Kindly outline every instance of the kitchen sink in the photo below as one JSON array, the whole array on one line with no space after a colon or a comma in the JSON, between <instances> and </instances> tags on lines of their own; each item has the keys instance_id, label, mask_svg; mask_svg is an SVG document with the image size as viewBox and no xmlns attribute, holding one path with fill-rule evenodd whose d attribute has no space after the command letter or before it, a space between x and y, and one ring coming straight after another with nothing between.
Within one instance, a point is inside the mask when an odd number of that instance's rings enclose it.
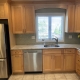
<instances>
[{"instance_id":1,"label":"kitchen sink","mask_svg":"<svg viewBox=\"0 0 80 80\"><path fill-rule=\"evenodd\" d=\"M53 45L49 44L51 45L44 45L44 47L60 47L58 44L56 45L57 44Z\"/></svg>"}]
</instances>

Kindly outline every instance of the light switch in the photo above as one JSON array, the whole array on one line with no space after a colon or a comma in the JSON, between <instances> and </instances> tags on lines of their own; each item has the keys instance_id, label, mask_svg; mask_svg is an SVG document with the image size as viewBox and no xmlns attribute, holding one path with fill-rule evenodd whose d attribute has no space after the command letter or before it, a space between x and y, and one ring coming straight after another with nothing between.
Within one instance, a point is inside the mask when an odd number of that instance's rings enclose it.
<instances>
[{"instance_id":1,"label":"light switch","mask_svg":"<svg viewBox=\"0 0 80 80\"><path fill-rule=\"evenodd\" d=\"M68 38L71 39L72 39L72 35L69 35Z\"/></svg>"},{"instance_id":2,"label":"light switch","mask_svg":"<svg viewBox=\"0 0 80 80\"><path fill-rule=\"evenodd\" d=\"M35 39L35 36L32 36L31 39Z\"/></svg>"}]
</instances>

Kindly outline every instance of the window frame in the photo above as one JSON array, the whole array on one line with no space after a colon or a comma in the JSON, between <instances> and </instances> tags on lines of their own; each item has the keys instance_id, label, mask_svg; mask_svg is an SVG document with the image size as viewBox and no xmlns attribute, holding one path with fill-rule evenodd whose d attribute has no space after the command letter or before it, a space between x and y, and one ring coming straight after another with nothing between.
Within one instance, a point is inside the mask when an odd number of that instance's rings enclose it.
<instances>
[{"instance_id":1,"label":"window frame","mask_svg":"<svg viewBox=\"0 0 80 80\"><path fill-rule=\"evenodd\" d=\"M65 13L61 12L57 13L36 13L36 42L43 42L45 41L43 41L40 39L38 39L38 26L37 22L38 24L38 19L37 19L40 15L42 18L42 16L46 17L53 16L62 16L63 18L63 25L62 29L63 27L62 32L62 37L63 39L58 39L59 42L64 42L64 37L65 27ZM55 40L50 40L52 39L48 40L50 39L46 39L45 42L50 42L55 42ZM48 19L48 21L49 21L49 20ZM51 25L51 24L50 23L50 25Z\"/></svg>"}]
</instances>

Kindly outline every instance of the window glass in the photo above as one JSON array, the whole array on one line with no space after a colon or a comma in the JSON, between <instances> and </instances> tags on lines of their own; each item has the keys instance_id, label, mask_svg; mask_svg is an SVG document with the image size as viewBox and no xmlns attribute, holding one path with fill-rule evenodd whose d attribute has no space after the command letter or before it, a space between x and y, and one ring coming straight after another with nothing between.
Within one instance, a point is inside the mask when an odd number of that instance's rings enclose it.
<instances>
[{"instance_id":1,"label":"window glass","mask_svg":"<svg viewBox=\"0 0 80 80\"><path fill-rule=\"evenodd\" d=\"M48 39L48 28L49 30L48 23L49 25L48 21L48 17L38 17L38 27L37 25L38 29L38 39Z\"/></svg>"},{"instance_id":2,"label":"window glass","mask_svg":"<svg viewBox=\"0 0 80 80\"><path fill-rule=\"evenodd\" d=\"M60 42L63 42L64 40L64 20L65 16L64 13L59 13L53 14L55 13L48 13L50 14L46 13L40 13L36 15L36 29L37 27L36 32L36 40L39 41L43 41L43 39L46 41L50 41L48 42L53 41L52 38L57 37Z\"/></svg>"},{"instance_id":3,"label":"window glass","mask_svg":"<svg viewBox=\"0 0 80 80\"><path fill-rule=\"evenodd\" d=\"M61 38L62 34L62 22L63 24L62 17L60 16L53 16L55 17L51 17L51 38L53 38L55 36L59 38Z\"/></svg>"}]
</instances>

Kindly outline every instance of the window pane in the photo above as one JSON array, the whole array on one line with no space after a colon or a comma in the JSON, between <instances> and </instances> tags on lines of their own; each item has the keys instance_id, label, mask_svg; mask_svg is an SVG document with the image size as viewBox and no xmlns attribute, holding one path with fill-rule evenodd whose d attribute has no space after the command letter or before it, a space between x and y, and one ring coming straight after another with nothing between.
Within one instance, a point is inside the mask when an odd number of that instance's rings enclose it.
<instances>
[{"instance_id":1,"label":"window pane","mask_svg":"<svg viewBox=\"0 0 80 80\"><path fill-rule=\"evenodd\" d=\"M64 19L60 16L53 16L55 17L51 17L51 38L53 38L55 36L59 38L60 39L61 38L63 34L62 33L62 26L63 20L61 19Z\"/></svg>"},{"instance_id":2,"label":"window pane","mask_svg":"<svg viewBox=\"0 0 80 80\"><path fill-rule=\"evenodd\" d=\"M48 17L38 17L38 39L48 39Z\"/></svg>"}]
</instances>

